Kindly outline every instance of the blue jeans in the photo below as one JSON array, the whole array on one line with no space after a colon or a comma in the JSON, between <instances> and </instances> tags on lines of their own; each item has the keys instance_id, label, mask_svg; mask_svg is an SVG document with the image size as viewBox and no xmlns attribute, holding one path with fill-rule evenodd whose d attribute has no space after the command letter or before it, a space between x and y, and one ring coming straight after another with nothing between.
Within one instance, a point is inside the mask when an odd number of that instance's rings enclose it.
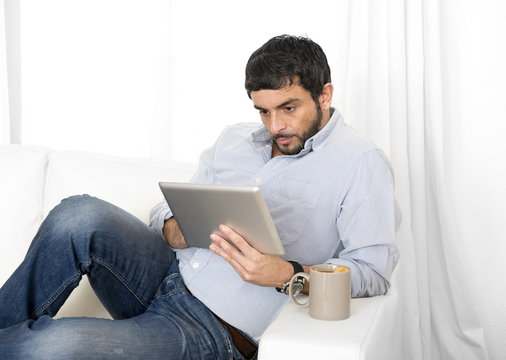
<instances>
[{"instance_id":1,"label":"blue jeans","mask_svg":"<svg viewBox=\"0 0 506 360\"><path fill-rule=\"evenodd\" d=\"M130 214L104 201L86 195L67 198L51 211L36 235L23 262L0 290L0 359L241 359L245 359L234 346L228 331L202 303L187 291L178 269L178 262L174 253L158 233ZM94 291L114 319L78 318L52 319L72 291L78 284L83 275L87 275Z\"/></svg>"}]
</instances>

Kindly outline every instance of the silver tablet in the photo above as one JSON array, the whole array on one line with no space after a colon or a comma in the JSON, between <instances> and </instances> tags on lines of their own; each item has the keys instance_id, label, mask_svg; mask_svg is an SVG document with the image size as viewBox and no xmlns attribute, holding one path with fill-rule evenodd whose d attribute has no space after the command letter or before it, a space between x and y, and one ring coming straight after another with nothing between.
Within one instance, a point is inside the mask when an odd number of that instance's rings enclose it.
<instances>
[{"instance_id":1,"label":"silver tablet","mask_svg":"<svg viewBox=\"0 0 506 360\"><path fill-rule=\"evenodd\" d=\"M189 247L198 247L207 248L210 244L210 233L220 234L218 228L220 224L227 225L243 236L248 243L262 253L267 254L284 255L285 251L259 188L255 187L215 185L209 185L186 183L160 182L159 185Z\"/></svg>"}]
</instances>

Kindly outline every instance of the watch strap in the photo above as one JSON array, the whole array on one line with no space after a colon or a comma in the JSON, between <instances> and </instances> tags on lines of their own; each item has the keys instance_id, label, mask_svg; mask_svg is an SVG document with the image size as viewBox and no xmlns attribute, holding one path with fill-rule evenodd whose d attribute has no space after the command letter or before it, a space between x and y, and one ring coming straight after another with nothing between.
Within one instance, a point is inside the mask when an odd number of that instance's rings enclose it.
<instances>
[{"instance_id":1,"label":"watch strap","mask_svg":"<svg viewBox=\"0 0 506 360\"><path fill-rule=\"evenodd\" d=\"M288 261L293 267L294 271L294 275L300 272L304 272L303 266L299 263L295 261L290 260Z\"/></svg>"}]
</instances>

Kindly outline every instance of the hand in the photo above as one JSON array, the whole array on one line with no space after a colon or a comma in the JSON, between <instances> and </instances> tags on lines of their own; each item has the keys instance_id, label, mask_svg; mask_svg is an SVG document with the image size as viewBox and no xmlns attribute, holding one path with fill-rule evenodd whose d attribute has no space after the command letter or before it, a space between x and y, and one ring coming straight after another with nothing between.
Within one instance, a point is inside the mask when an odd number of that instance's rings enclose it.
<instances>
[{"instance_id":1,"label":"hand","mask_svg":"<svg viewBox=\"0 0 506 360\"><path fill-rule=\"evenodd\" d=\"M212 243L209 248L215 253L225 259L231 265L244 281L263 286L275 286L280 287L293 276L293 268L290 263L277 256L262 254L254 248L249 245L243 237L225 225L221 225L220 230L223 236L216 234L211 234Z\"/></svg>"},{"instance_id":2,"label":"hand","mask_svg":"<svg viewBox=\"0 0 506 360\"><path fill-rule=\"evenodd\" d=\"M178 248L180 249L188 247L180 229L174 217L172 217L165 221L163 229L163 234L165 239L169 246L173 248Z\"/></svg>"}]
</instances>

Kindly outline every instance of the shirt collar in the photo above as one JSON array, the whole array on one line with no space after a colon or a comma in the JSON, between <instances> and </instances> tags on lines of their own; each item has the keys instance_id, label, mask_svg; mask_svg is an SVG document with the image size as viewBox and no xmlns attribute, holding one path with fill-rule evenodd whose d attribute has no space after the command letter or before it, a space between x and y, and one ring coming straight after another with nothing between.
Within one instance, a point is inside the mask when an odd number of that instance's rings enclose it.
<instances>
[{"instance_id":1,"label":"shirt collar","mask_svg":"<svg viewBox=\"0 0 506 360\"><path fill-rule=\"evenodd\" d=\"M328 140L336 128L344 124L341 114L334 108L330 109L331 114L330 118L326 125L316 134L312 137L308 139L304 145L304 147L299 154L293 156L304 155L312 150L315 151L319 150ZM266 127L262 126L261 128L252 132L251 137L252 141L255 142L267 143L271 144L272 140L268 131Z\"/></svg>"}]
</instances>

